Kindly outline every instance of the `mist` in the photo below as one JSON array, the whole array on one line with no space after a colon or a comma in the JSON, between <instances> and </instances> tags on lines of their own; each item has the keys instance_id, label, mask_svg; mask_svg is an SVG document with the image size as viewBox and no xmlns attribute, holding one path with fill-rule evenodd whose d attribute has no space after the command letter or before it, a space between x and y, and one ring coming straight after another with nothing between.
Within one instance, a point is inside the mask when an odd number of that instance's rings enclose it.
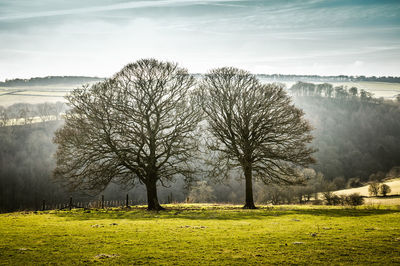
<instances>
[{"instance_id":1,"label":"mist","mask_svg":"<svg viewBox=\"0 0 400 266\"><path fill-rule=\"evenodd\" d=\"M302 171L308 180L306 186L284 186L266 185L257 180L254 186L255 200L260 203L301 203L318 192L360 186L371 180L381 180L390 175L392 169L400 165L400 135L400 102L375 98L369 92L330 85L332 92L321 87L330 87L326 83L318 85L311 83L300 82L287 89L292 98L294 104L305 112L305 117L312 123L314 139L310 145L318 150L314 155L317 163ZM52 173L55 166L55 156L56 146L53 142L54 132L63 125L62 115L68 107L62 103L47 103L45 104L15 104L6 108L0 107L0 148L0 211L9 211L27 209L40 209L43 199L48 206L67 203L72 196L75 201L86 202L99 200L102 194L106 200L122 201L128 195L133 204L146 204L146 189L140 182L134 187L125 187L112 183L102 192L95 194L89 191L68 191L63 183L55 181ZM227 178L216 178L210 172L205 160L197 160L196 167L198 172L189 183L177 176L174 181L162 185L158 184L159 203L184 202L196 202L241 203L244 198L244 181L241 171L232 172ZM11 119L20 119L18 124L6 123ZM35 116L41 118L35 122L29 118Z\"/></svg>"}]
</instances>

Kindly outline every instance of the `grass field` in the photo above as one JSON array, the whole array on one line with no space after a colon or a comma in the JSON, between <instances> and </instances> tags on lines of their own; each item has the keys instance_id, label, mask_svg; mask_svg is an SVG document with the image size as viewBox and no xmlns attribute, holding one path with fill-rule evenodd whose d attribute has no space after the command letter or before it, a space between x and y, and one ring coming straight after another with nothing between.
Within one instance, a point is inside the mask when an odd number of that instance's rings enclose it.
<instances>
[{"instance_id":1,"label":"grass field","mask_svg":"<svg viewBox=\"0 0 400 266\"><path fill-rule=\"evenodd\" d=\"M66 93L77 87L81 85L68 85L58 84L60 85L42 86L34 86L12 87L0 87L0 105L6 107L16 103L27 103L34 104L48 102L55 102L60 101L64 102L66 101L64 97Z\"/></svg>"},{"instance_id":2,"label":"grass field","mask_svg":"<svg viewBox=\"0 0 400 266\"><path fill-rule=\"evenodd\" d=\"M240 206L224 205L186 204L182 205L167 205L167 211L159 212L148 212L142 207L135 207L127 211L123 209L55 211L0 214L0 263L16 265L35 264L89 264L102 262L108 264L139 264L184 265L201 264L205 265L270 264L335 264L360 265L375 264L386 265L400 264L400 210L398 206L371 208L346 209L342 207L310 206L285 206L271 207L265 206L257 210L242 210Z\"/></svg>"}]
</instances>

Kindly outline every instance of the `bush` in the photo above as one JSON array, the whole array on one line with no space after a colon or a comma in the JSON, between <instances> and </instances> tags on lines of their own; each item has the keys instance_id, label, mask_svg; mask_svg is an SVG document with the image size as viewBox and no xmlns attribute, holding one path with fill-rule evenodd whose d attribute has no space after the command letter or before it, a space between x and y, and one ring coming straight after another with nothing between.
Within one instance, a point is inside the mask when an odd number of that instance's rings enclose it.
<instances>
[{"instance_id":1,"label":"bush","mask_svg":"<svg viewBox=\"0 0 400 266\"><path fill-rule=\"evenodd\" d=\"M364 198L359 193L355 193L348 195L339 195L341 196L336 195L331 192L324 192L323 195L326 205L344 205L355 206L362 205L364 202Z\"/></svg>"},{"instance_id":2,"label":"bush","mask_svg":"<svg viewBox=\"0 0 400 266\"><path fill-rule=\"evenodd\" d=\"M326 205L337 205L341 204L341 200L339 196L332 193L333 192L327 191L329 192L323 192L323 197L326 203Z\"/></svg>"},{"instance_id":3,"label":"bush","mask_svg":"<svg viewBox=\"0 0 400 266\"><path fill-rule=\"evenodd\" d=\"M358 193L354 193L347 196L346 197L346 204L352 206L358 206L363 204L364 202L364 198Z\"/></svg>"}]
</instances>

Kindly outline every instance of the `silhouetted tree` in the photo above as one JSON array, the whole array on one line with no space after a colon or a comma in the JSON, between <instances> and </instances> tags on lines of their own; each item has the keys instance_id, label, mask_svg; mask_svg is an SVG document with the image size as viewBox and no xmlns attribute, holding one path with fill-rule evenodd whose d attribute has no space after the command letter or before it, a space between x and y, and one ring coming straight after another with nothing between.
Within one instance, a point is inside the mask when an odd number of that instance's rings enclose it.
<instances>
[{"instance_id":1,"label":"silhouetted tree","mask_svg":"<svg viewBox=\"0 0 400 266\"><path fill-rule=\"evenodd\" d=\"M385 184L381 184L379 187L379 191L382 196L386 197L388 193L392 192L391 191L391 189L389 185Z\"/></svg>"},{"instance_id":2,"label":"silhouetted tree","mask_svg":"<svg viewBox=\"0 0 400 266\"><path fill-rule=\"evenodd\" d=\"M52 110L52 106L51 104L46 102L47 103L38 104L37 107L37 113L39 116L42 122L44 122L52 120L52 117L54 113Z\"/></svg>"},{"instance_id":3,"label":"silhouetted tree","mask_svg":"<svg viewBox=\"0 0 400 266\"><path fill-rule=\"evenodd\" d=\"M255 208L253 197L253 173L258 178L266 183L275 183L294 184L301 181L300 175L295 168L299 166L304 167L315 161L311 156L314 150L306 146L312 140L310 124L303 117L303 112L294 106L283 88L275 84L261 84L256 77L248 72L234 68L218 68L210 71L203 79L200 89L203 109L207 116L209 130L217 140L208 147L220 155L220 160L224 160L229 167L241 167L245 177L246 191L246 202L243 208Z\"/></svg>"},{"instance_id":4,"label":"silhouetted tree","mask_svg":"<svg viewBox=\"0 0 400 266\"><path fill-rule=\"evenodd\" d=\"M379 183L375 182L372 182L368 187L369 194L372 196L377 196L379 192Z\"/></svg>"},{"instance_id":5,"label":"silhouetted tree","mask_svg":"<svg viewBox=\"0 0 400 266\"><path fill-rule=\"evenodd\" d=\"M90 87L86 86L82 88L74 90L67 98L72 109L66 114L64 127L56 132L55 141L58 145L55 176L67 182L72 189L79 189L101 191L112 181L129 186L134 185L136 181L145 184L147 190L148 210L154 210L164 209L159 205L157 194L157 181L163 184L178 175L189 177L193 172L189 160L197 147L197 142L195 136L195 129L202 115L195 107L188 96L195 80L187 71L173 63L158 61L154 59L144 59L127 65L112 78L96 84Z\"/></svg>"}]
</instances>

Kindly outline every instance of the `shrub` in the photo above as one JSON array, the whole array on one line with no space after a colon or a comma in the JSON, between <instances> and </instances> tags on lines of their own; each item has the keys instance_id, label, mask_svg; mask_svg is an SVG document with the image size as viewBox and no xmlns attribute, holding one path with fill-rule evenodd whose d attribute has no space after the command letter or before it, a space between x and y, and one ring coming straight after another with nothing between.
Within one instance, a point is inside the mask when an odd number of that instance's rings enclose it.
<instances>
[{"instance_id":1,"label":"shrub","mask_svg":"<svg viewBox=\"0 0 400 266\"><path fill-rule=\"evenodd\" d=\"M336 195L331 192L324 192L323 195L326 205L344 205L355 206L362 205L364 202L364 198L359 193L355 193L348 195L339 195L341 196Z\"/></svg>"},{"instance_id":2,"label":"shrub","mask_svg":"<svg viewBox=\"0 0 400 266\"><path fill-rule=\"evenodd\" d=\"M333 192L327 191L329 192L323 192L323 197L326 203L326 205L337 205L341 204L341 200L339 196L332 193Z\"/></svg>"},{"instance_id":3,"label":"shrub","mask_svg":"<svg viewBox=\"0 0 400 266\"><path fill-rule=\"evenodd\" d=\"M363 204L364 202L364 198L358 193L353 193L347 196L346 197L346 204L352 206L358 206Z\"/></svg>"}]
</instances>

